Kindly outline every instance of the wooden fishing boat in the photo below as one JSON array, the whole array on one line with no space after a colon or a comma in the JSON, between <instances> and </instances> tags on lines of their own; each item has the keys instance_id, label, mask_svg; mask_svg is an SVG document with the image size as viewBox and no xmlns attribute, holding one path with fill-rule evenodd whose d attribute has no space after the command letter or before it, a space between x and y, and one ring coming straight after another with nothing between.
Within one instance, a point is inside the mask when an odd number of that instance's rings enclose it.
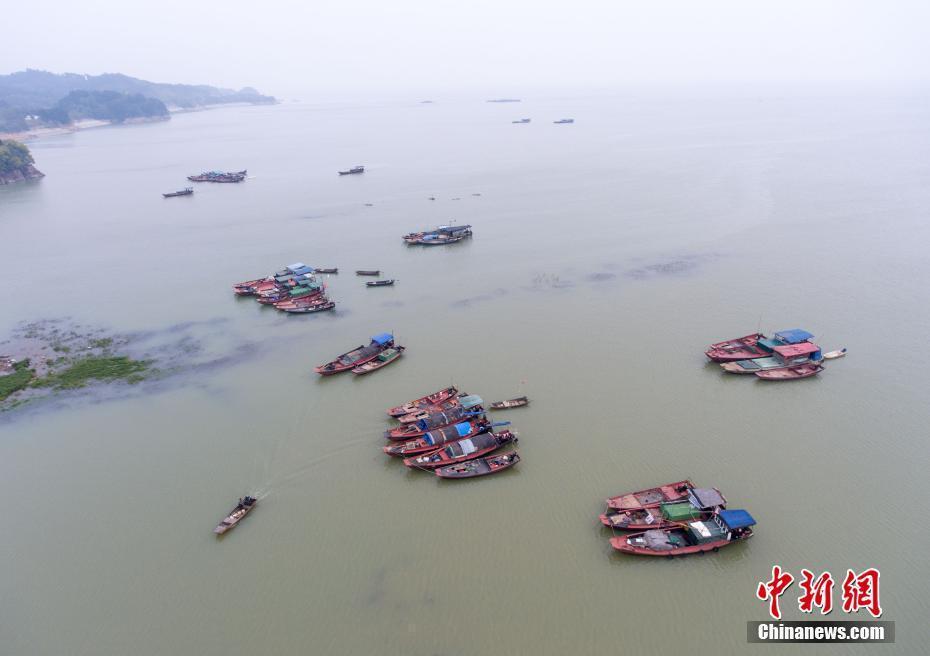
<instances>
[{"instance_id":1,"label":"wooden fishing boat","mask_svg":"<svg viewBox=\"0 0 930 656\"><path fill-rule=\"evenodd\" d=\"M426 407L440 404L455 397L460 393L454 385L441 390L387 410L387 414L393 417L400 417L419 410Z\"/></svg>"},{"instance_id":2,"label":"wooden fishing boat","mask_svg":"<svg viewBox=\"0 0 930 656\"><path fill-rule=\"evenodd\" d=\"M520 461L520 455L515 452L481 458L437 468L433 471L439 478L456 479L471 478L496 473L507 469L515 465Z\"/></svg>"},{"instance_id":3,"label":"wooden fishing boat","mask_svg":"<svg viewBox=\"0 0 930 656\"><path fill-rule=\"evenodd\" d=\"M189 187L182 190L177 191L168 193L163 193L163 197L167 198L192 195L194 192L193 188Z\"/></svg>"},{"instance_id":4,"label":"wooden fishing boat","mask_svg":"<svg viewBox=\"0 0 930 656\"><path fill-rule=\"evenodd\" d=\"M233 528L254 508L257 503L257 499L249 496L239 499L237 506L214 528L214 533L218 534L222 534Z\"/></svg>"},{"instance_id":5,"label":"wooden fishing boat","mask_svg":"<svg viewBox=\"0 0 930 656\"><path fill-rule=\"evenodd\" d=\"M831 351L823 354L823 359L828 360L836 359L840 358L845 357L847 353L847 349L843 347L843 349Z\"/></svg>"},{"instance_id":6,"label":"wooden fishing boat","mask_svg":"<svg viewBox=\"0 0 930 656\"><path fill-rule=\"evenodd\" d=\"M525 396L504 401L492 402L489 407L493 410L499 410L520 407L528 405L529 399Z\"/></svg>"},{"instance_id":7,"label":"wooden fishing boat","mask_svg":"<svg viewBox=\"0 0 930 656\"><path fill-rule=\"evenodd\" d=\"M748 360L721 363L720 367L728 373L741 374L751 374L761 371L769 371L814 362L819 362L823 357L819 346L809 342L804 342L799 344L790 344L773 347L772 356Z\"/></svg>"},{"instance_id":8,"label":"wooden fishing boat","mask_svg":"<svg viewBox=\"0 0 930 656\"><path fill-rule=\"evenodd\" d=\"M326 376L350 370L375 358L384 350L393 346L393 335L385 332L372 337L370 342L367 346L361 345L352 350L341 355L329 363L315 367L314 371L321 375Z\"/></svg>"},{"instance_id":9,"label":"wooden fishing boat","mask_svg":"<svg viewBox=\"0 0 930 656\"><path fill-rule=\"evenodd\" d=\"M318 268L313 271L322 274L338 274L338 268Z\"/></svg>"},{"instance_id":10,"label":"wooden fishing boat","mask_svg":"<svg viewBox=\"0 0 930 656\"><path fill-rule=\"evenodd\" d=\"M420 437L401 443L390 444L383 447L384 453L394 456L406 457L435 451L444 445L456 441L491 430L491 424L486 421L473 422L465 421L457 424L429 431Z\"/></svg>"},{"instance_id":11,"label":"wooden fishing boat","mask_svg":"<svg viewBox=\"0 0 930 656\"><path fill-rule=\"evenodd\" d=\"M518 442L516 437L511 431L502 431L498 433L484 433L454 442L436 451L418 456L404 459L405 467L431 469L478 458L494 451L504 445Z\"/></svg>"},{"instance_id":12,"label":"wooden fishing boat","mask_svg":"<svg viewBox=\"0 0 930 656\"><path fill-rule=\"evenodd\" d=\"M484 413L480 407L474 410L467 409L460 406L456 406L444 411L429 414L426 418L391 429L385 430L384 435L385 439L396 441L402 441L421 436L433 430L468 420L473 417L482 417Z\"/></svg>"},{"instance_id":13,"label":"wooden fishing boat","mask_svg":"<svg viewBox=\"0 0 930 656\"><path fill-rule=\"evenodd\" d=\"M339 176L348 175L359 174L364 173L365 169L364 166L356 166L344 171L338 171Z\"/></svg>"},{"instance_id":14,"label":"wooden fishing boat","mask_svg":"<svg viewBox=\"0 0 930 656\"><path fill-rule=\"evenodd\" d=\"M432 230L413 232L403 236L403 240L408 244L436 245L458 241L468 236L472 235L471 225L464 225L452 226L444 225Z\"/></svg>"},{"instance_id":15,"label":"wooden fishing boat","mask_svg":"<svg viewBox=\"0 0 930 656\"><path fill-rule=\"evenodd\" d=\"M285 295L282 300L273 302L274 307L279 310L285 310L298 307L304 307L325 302L327 300L322 290L316 290L315 292L295 298L290 297Z\"/></svg>"},{"instance_id":16,"label":"wooden fishing boat","mask_svg":"<svg viewBox=\"0 0 930 656\"><path fill-rule=\"evenodd\" d=\"M370 281L365 283L367 287L375 287L390 286L394 285L395 279L387 279L385 280Z\"/></svg>"},{"instance_id":17,"label":"wooden fishing boat","mask_svg":"<svg viewBox=\"0 0 930 656\"><path fill-rule=\"evenodd\" d=\"M682 521L706 520L716 511L726 507L726 498L715 488L696 488L689 490L687 499L661 503L657 506L626 510L609 509L599 517L602 524L611 528L624 530L641 531L658 528L673 528L680 525Z\"/></svg>"},{"instance_id":18,"label":"wooden fishing boat","mask_svg":"<svg viewBox=\"0 0 930 656\"><path fill-rule=\"evenodd\" d=\"M243 282L233 285L233 290L236 295L244 296L249 295L254 295L258 292L259 286L263 283L268 282L267 277Z\"/></svg>"},{"instance_id":19,"label":"wooden fishing boat","mask_svg":"<svg viewBox=\"0 0 930 656\"><path fill-rule=\"evenodd\" d=\"M705 355L711 360L717 362L728 362L753 359L771 356L774 347L787 344L796 344L809 341L815 337L810 333L801 329L792 329L778 332L774 334L773 338L767 338L763 333L757 333L713 344L705 351Z\"/></svg>"},{"instance_id":20,"label":"wooden fishing boat","mask_svg":"<svg viewBox=\"0 0 930 656\"><path fill-rule=\"evenodd\" d=\"M314 313L332 310L336 307L336 303L330 300L326 300L322 302L314 304L291 307L282 309L282 311L293 314L308 313Z\"/></svg>"},{"instance_id":21,"label":"wooden fishing boat","mask_svg":"<svg viewBox=\"0 0 930 656\"><path fill-rule=\"evenodd\" d=\"M718 550L722 547L748 539L754 534L751 527L757 523L746 510L722 510L705 520L697 520L684 523L675 528L653 529L625 536L617 536L610 539L611 546L621 552L638 555L671 557Z\"/></svg>"},{"instance_id":22,"label":"wooden fishing boat","mask_svg":"<svg viewBox=\"0 0 930 656\"><path fill-rule=\"evenodd\" d=\"M823 365L815 363L812 363L772 370L760 371L754 374L759 378L765 380L774 381L795 380L810 377L819 373L824 369Z\"/></svg>"},{"instance_id":23,"label":"wooden fishing boat","mask_svg":"<svg viewBox=\"0 0 930 656\"><path fill-rule=\"evenodd\" d=\"M356 270L356 275L361 276L380 276L380 270Z\"/></svg>"},{"instance_id":24,"label":"wooden fishing boat","mask_svg":"<svg viewBox=\"0 0 930 656\"><path fill-rule=\"evenodd\" d=\"M612 497L606 500L607 507L617 510L630 510L659 505L664 502L676 501L686 499L690 489L695 487L691 481L686 479L681 481Z\"/></svg>"},{"instance_id":25,"label":"wooden fishing boat","mask_svg":"<svg viewBox=\"0 0 930 656\"><path fill-rule=\"evenodd\" d=\"M395 347L383 350L376 358L358 366L352 369L352 372L357 375L363 375L384 367L400 358L405 350L405 346L395 346Z\"/></svg>"},{"instance_id":26,"label":"wooden fishing boat","mask_svg":"<svg viewBox=\"0 0 930 656\"><path fill-rule=\"evenodd\" d=\"M435 405L425 407L418 411L410 413L396 418L401 424L407 424L422 420L428 419L431 415L450 410L453 408L460 406L467 410L474 411L480 410L484 403L482 397L475 395L461 395L450 398L445 401Z\"/></svg>"}]
</instances>

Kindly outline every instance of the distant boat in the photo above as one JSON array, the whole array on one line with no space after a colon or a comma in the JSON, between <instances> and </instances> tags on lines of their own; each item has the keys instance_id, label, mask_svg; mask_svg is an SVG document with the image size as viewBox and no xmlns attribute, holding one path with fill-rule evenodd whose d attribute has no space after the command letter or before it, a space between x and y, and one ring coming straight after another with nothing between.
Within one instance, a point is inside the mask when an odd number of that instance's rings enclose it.
<instances>
[{"instance_id":1,"label":"distant boat","mask_svg":"<svg viewBox=\"0 0 930 656\"><path fill-rule=\"evenodd\" d=\"M356 270L356 275L361 276L380 276L380 270Z\"/></svg>"},{"instance_id":2,"label":"distant boat","mask_svg":"<svg viewBox=\"0 0 930 656\"><path fill-rule=\"evenodd\" d=\"M326 274L338 274L338 268L317 268L313 270L315 273Z\"/></svg>"},{"instance_id":3,"label":"distant boat","mask_svg":"<svg viewBox=\"0 0 930 656\"><path fill-rule=\"evenodd\" d=\"M231 183L237 183L243 181L247 175L247 169L242 171L232 172L212 171L206 172L196 175L188 176L188 180L196 182Z\"/></svg>"},{"instance_id":4,"label":"distant boat","mask_svg":"<svg viewBox=\"0 0 930 656\"><path fill-rule=\"evenodd\" d=\"M177 191L168 193L163 193L163 197L167 198L174 197L192 195L194 192L193 188L188 187L182 190Z\"/></svg>"},{"instance_id":5,"label":"distant boat","mask_svg":"<svg viewBox=\"0 0 930 656\"><path fill-rule=\"evenodd\" d=\"M257 499L249 496L242 498L232 512L221 521L214 529L214 533L218 534L222 534L236 526L255 506Z\"/></svg>"},{"instance_id":6,"label":"distant boat","mask_svg":"<svg viewBox=\"0 0 930 656\"><path fill-rule=\"evenodd\" d=\"M492 103L510 103L521 102L521 99L504 98L499 99L490 99L486 101Z\"/></svg>"},{"instance_id":7,"label":"distant boat","mask_svg":"<svg viewBox=\"0 0 930 656\"><path fill-rule=\"evenodd\" d=\"M365 282L366 286L371 287L392 286L396 280L393 279L382 280L371 281Z\"/></svg>"},{"instance_id":8,"label":"distant boat","mask_svg":"<svg viewBox=\"0 0 930 656\"><path fill-rule=\"evenodd\" d=\"M507 409L525 406L528 405L529 401L527 396L523 396L518 398L497 402L492 402L490 405L490 409L495 410Z\"/></svg>"},{"instance_id":9,"label":"distant boat","mask_svg":"<svg viewBox=\"0 0 930 656\"><path fill-rule=\"evenodd\" d=\"M338 174L341 175L345 175L360 174L365 172L364 166L357 166L345 171L339 171Z\"/></svg>"},{"instance_id":10,"label":"distant boat","mask_svg":"<svg viewBox=\"0 0 930 656\"><path fill-rule=\"evenodd\" d=\"M570 124L574 123L574 119L572 118L565 118L554 121L555 124Z\"/></svg>"},{"instance_id":11,"label":"distant boat","mask_svg":"<svg viewBox=\"0 0 930 656\"><path fill-rule=\"evenodd\" d=\"M521 119L512 121L513 124L527 124L531 122L531 118L523 118Z\"/></svg>"}]
</instances>

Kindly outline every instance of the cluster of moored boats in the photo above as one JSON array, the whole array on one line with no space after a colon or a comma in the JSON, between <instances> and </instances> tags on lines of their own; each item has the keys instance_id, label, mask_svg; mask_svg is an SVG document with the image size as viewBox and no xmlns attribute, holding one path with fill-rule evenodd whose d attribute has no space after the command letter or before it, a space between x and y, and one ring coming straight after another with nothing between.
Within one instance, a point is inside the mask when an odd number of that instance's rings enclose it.
<instances>
[{"instance_id":1,"label":"cluster of moored boats","mask_svg":"<svg viewBox=\"0 0 930 656\"><path fill-rule=\"evenodd\" d=\"M373 336L368 345L360 345L349 351L338 356L330 362L315 367L314 372L324 376L329 376L351 370L356 375L366 374L384 367L398 360L407 348L395 344L394 336L390 333L385 332Z\"/></svg>"},{"instance_id":2,"label":"cluster of moored boats","mask_svg":"<svg viewBox=\"0 0 930 656\"><path fill-rule=\"evenodd\" d=\"M433 230L414 232L404 235L403 239L405 243L412 245L416 244L430 246L449 244L458 242L472 235L471 225L462 225L458 226L440 226Z\"/></svg>"},{"instance_id":3,"label":"cluster of moored boats","mask_svg":"<svg viewBox=\"0 0 930 656\"><path fill-rule=\"evenodd\" d=\"M314 313L335 309L335 302L326 296L324 283L316 278L316 273L337 273L339 269L315 269L302 263L298 262L268 276L239 283L233 286L234 293L238 296L253 296L260 304L271 305L277 309L289 313L299 314Z\"/></svg>"},{"instance_id":4,"label":"cluster of moored boats","mask_svg":"<svg viewBox=\"0 0 930 656\"><path fill-rule=\"evenodd\" d=\"M498 427L509 425L510 421L493 423L487 418L482 397L460 392L454 385L388 410L387 414L398 421L400 425L385 431L384 435L391 443L382 449L387 455L403 458L405 467L431 471L440 478L456 479L477 477L497 473L514 466L520 461L520 454L513 450L498 454L500 448L518 443L517 435L509 430L493 431ZM527 405L529 399L523 398L491 404L490 409L502 409Z\"/></svg>"},{"instance_id":5,"label":"cluster of moored boats","mask_svg":"<svg viewBox=\"0 0 930 656\"><path fill-rule=\"evenodd\" d=\"M748 511L739 509L727 509L727 500L717 488L698 488L689 479L607 498L605 512L600 515L600 521L604 526L629 533L612 537L610 541L612 547L621 552L638 555L671 557L718 550L723 547L752 537L755 521Z\"/></svg>"},{"instance_id":6,"label":"cluster of moored boats","mask_svg":"<svg viewBox=\"0 0 930 656\"><path fill-rule=\"evenodd\" d=\"M813 376L824 370L824 360L838 359L846 355L846 348L825 353L813 342L814 336L804 329L791 329L774 333L772 337L757 333L712 344L704 354L711 360L718 363L725 372L737 374L753 374L760 379L773 381L794 380Z\"/></svg>"}]
</instances>

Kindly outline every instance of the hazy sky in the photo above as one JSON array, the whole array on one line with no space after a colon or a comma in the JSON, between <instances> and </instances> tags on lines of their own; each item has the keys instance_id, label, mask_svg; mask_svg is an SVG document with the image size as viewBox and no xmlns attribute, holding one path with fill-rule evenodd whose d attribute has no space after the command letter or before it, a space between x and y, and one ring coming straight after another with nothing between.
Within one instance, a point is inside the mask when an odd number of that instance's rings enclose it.
<instances>
[{"instance_id":1,"label":"hazy sky","mask_svg":"<svg viewBox=\"0 0 930 656\"><path fill-rule=\"evenodd\" d=\"M121 72L155 81L217 84L236 88L248 85L281 97L305 99L400 92L424 96L459 90L495 95L517 94L526 89L620 88L632 82L668 85L731 82L927 81L930 77L930 0L606 0L602 2L533 0L380 0L84 0L5 2L1 12L4 24L0 41L0 73L31 67L60 72Z\"/></svg>"}]
</instances>

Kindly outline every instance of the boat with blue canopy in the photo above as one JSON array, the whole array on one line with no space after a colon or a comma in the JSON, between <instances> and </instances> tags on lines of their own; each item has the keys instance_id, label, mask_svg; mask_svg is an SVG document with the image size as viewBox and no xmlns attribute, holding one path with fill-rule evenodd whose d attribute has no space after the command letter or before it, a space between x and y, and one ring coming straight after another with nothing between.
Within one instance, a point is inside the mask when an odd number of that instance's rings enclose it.
<instances>
[{"instance_id":1,"label":"boat with blue canopy","mask_svg":"<svg viewBox=\"0 0 930 656\"><path fill-rule=\"evenodd\" d=\"M717 362L731 362L743 360L749 360L771 356L775 347L788 344L797 344L811 340L815 337L810 333L801 329L792 329L776 332L771 339L761 333L756 333L713 344L705 351L705 355L711 360Z\"/></svg>"},{"instance_id":2,"label":"boat with blue canopy","mask_svg":"<svg viewBox=\"0 0 930 656\"><path fill-rule=\"evenodd\" d=\"M320 375L327 376L349 370L376 358L380 353L394 345L394 335L384 332L371 337L371 342L367 345L361 345L339 356L329 363L315 367L314 371Z\"/></svg>"},{"instance_id":3,"label":"boat with blue canopy","mask_svg":"<svg viewBox=\"0 0 930 656\"><path fill-rule=\"evenodd\" d=\"M386 454L404 457L434 451L446 444L486 432L491 430L491 423L485 420L466 421L430 431L415 439L408 440L403 443L384 446L383 450Z\"/></svg>"},{"instance_id":4,"label":"boat with blue canopy","mask_svg":"<svg viewBox=\"0 0 930 656\"><path fill-rule=\"evenodd\" d=\"M625 536L617 536L610 539L611 546L621 552L638 555L659 556L671 557L718 550L722 547L751 538L756 520L745 510L720 510L707 519L684 522L673 528L650 529L646 531Z\"/></svg>"}]
</instances>

